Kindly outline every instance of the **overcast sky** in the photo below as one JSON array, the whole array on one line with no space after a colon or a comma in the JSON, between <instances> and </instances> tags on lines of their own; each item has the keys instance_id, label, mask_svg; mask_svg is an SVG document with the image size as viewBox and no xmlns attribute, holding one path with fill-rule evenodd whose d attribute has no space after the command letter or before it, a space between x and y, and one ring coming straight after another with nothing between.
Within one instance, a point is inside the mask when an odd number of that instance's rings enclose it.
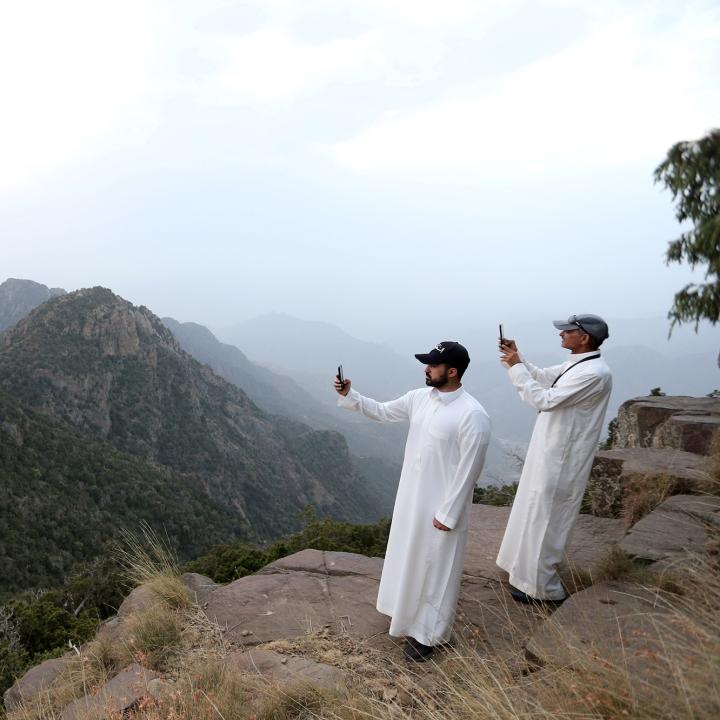
<instances>
[{"instance_id":1,"label":"overcast sky","mask_svg":"<svg viewBox=\"0 0 720 720\"><path fill-rule=\"evenodd\" d=\"M576 311L626 317L663 316L690 272L663 264L666 242L679 234L670 195L652 182L652 171L675 141L697 138L720 123L720 4L712 2L586 2L571 0L289 0L25 1L0 4L0 274L71 289L101 284L158 313L217 327L272 310L332 322L367 340L385 338L401 323L441 325L444 317L495 318L561 317Z\"/></svg>"}]
</instances>

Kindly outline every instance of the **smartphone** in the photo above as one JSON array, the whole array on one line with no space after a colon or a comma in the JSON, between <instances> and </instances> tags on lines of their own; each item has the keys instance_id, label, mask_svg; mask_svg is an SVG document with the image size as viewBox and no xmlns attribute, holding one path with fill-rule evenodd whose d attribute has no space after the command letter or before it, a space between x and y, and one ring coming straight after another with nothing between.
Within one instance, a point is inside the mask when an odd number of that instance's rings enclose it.
<instances>
[{"instance_id":1,"label":"smartphone","mask_svg":"<svg viewBox=\"0 0 720 720\"><path fill-rule=\"evenodd\" d=\"M343 366L339 364L338 368L337 377L342 387L344 388L345 382L343 371Z\"/></svg>"},{"instance_id":2,"label":"smartphone","mask_svg":"<svg viewBox=\"0 0 720 720\"><path fill-rule=\"evenodd\" d=\"M503 332L503 325L501 322L499 325L499 331L500 345L504 345L505 344L505 340Z\"/></svg>"}]
</instances>

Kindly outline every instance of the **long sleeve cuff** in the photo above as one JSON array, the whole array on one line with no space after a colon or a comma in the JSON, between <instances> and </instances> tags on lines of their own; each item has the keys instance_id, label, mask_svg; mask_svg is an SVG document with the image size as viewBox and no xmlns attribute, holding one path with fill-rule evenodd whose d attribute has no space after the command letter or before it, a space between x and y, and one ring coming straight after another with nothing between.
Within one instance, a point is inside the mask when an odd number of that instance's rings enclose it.
<instances>
[{"instance_id":1,"label":"long sleeve cuff","mask_svg":"<svg viewBox=\"0 0 720 720\"><path fill-rule=\"evenodd\" d=\"M360 394L352 387L346 396L338 395L337 405L338 407L349 408L353 408L357 406L359 401Z\"/></svg>"},{"instance_id":2,"label":"long sleeve cuff","mask_svg":"<svg viewBox=\"0 0 720 720\"><path fill-rule=\"evenodd\" d=\"M457 523L457 519L446 514L446 513L439 512L434 515L436 520L450 529L453 529Z\"/></svg>"}]
</instances>

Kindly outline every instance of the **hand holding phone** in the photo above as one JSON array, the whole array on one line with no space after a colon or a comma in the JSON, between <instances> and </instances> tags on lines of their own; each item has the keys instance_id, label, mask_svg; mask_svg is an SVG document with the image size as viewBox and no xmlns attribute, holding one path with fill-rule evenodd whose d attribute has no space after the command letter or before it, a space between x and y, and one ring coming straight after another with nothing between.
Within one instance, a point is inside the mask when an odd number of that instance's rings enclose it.
<instances>
[{"instance_id":1,"label":"hand holding phone","mask_svg":"<svg viewBox=\"0 0 720 720\"><path fill-rule=\"evenodd\" d=\"M350 381L344 378L343 369L342 365L339 365L335 383L335 388L337 392L343 395L348 394L345 390L348 385Z\"/></svg>"}]
</instances>

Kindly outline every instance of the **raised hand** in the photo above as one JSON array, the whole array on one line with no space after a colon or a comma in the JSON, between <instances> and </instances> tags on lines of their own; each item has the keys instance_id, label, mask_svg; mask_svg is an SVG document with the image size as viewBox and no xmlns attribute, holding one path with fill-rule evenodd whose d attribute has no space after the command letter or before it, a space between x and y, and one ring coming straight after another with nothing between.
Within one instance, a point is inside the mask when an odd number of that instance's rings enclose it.
<instances>
[{"instance_id":1,"label":"raised hand","mask_svg":"<svg viewBox=\"0 0 720 720\"><path fill-rule=\"evenodd\" d=\"M337 392L343 396L346 396L349 392L351 388L351 382L349 378L345 378L344 385L341 384L339 379L336 374L334 378L334 387Z\"/></svg>"}]
</instances>

